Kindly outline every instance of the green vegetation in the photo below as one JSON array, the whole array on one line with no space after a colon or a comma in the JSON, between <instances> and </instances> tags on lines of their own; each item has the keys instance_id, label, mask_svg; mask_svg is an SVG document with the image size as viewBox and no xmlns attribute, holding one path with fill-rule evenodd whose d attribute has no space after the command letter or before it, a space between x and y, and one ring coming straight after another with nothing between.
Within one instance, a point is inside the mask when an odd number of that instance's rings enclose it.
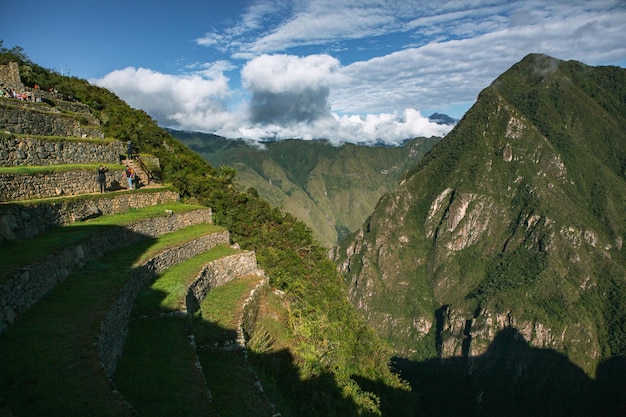
<instances>
[{"instance_id":1,"label":"green vegetation","mask_svg":"<svg viewBox=\"0 0 626 417\"><path fill-rule=\"evenodd\" d=\"M165 272L148 288L143 291L138 297L135 304L135 314L144 315L154 315L160 312L176 311L182 308L185 295L188 287L197 276L203 265L221 257L238 252L230 247L219 246L209 251L196 256L183 263L178 264L170 268ZM205 229L208 225L200 225L187 228L188 229ZM141 256L148 259L151 257L148 251ZM215 230L215 226L208 226L210 230ZM178 239L172 242L176 243Z\"/></svg>"},{"instance_id":2,"label":"green vegetation","mask_svg":"<svg viewBox=\"0 0 626 417\"><path fill-rule=\"evenodd\" d=\"M244 192L234 181L236 170L227 166L213 167L162 129L144 112L133 109L109 91L91 85L84 80L66 77L34 64L17 48L10 50L0 48L0 62L18 61L23 82L27 85L39 84L43 89L55 88L64 96L89 105L94 116L101 120L105 136L124 141L131 140L137 152L153 155L159 159L162 169L163 180L177 189L184 201L212 208L215 222L230 231L231 238L245 249L255 250L260 267L269 275L271 286L285 291L285 322L292 361L281 356L276 372L288 369L290 376L298 376L276 384L287 409L302 410L309 404L317 404L330 415L380 415L382 410L400 409L399 415L411 415L411 408L394 407L393 401L403 401L394 392L408 393L408 388L388 367L391 353L384 344L358 317L348 301L344 282L331 261L326 258L326 249L317 242L308 228L293 216L277 208L273 208L254 191ZM87 237L89 229L74 226L62 229L69 235L54 234L36 239L41 253ZM64 373L51 369L50 380L40 386L51 391L37 398L43 413L47 399L53 404L57 397L82 398L77 394L58 393L67 385L53 378ZM132 260L120 261L119 255L109 266L98 262L91 263L84 273L99 277L112 275L122 281L125 273L114 274L115 268L128 268ZM17 244L3 249L2 270L7 271L31 259L37 248L17 262L13 261L28 245ZM40 326L49 329L41 335L52 338L56 328L52 315L35 306L28 315L36 320L50 320ZM79 297L80 302L70 302L68 308L78 308L91 301L92 297L73 296L61 298L49 297L55 303ZM123 251L123 255L136 259L149 249L142 244L134 247L132 255ZM15 366L39 355L33 350L24 349ZM80 291L99 297L106 291L82 286ZM25 337L39 327L15 326ZM142 215L131 212L126 216L115 216L124 223ZM89 222L96 229L105 225L107 220L100 218ZM166 333L178 333L179 327L168 324ZM178 339L166 348L174 350L182 343ZM73 364L66 363L59 366L72 370ZM240 372L244 365L229 370ZM160 388L169 389L164 379ZM21 385L15 384L11 389L19 390ZM77 390L83 379L77 378ZM75 279L68 282L81 282L86 280ZM115 416L117 410L106 410ZM340 413L336 404L343 404ZM15 377L11 376L2 380L9 381Z\"/></svg>"},{"instance_id":3,"label":"green vegetation","mask_svg":"<svg viewBox=\"0 0 626 417\"><path fill-rule=\"evenodd\" d=\"M175 415L194 416L217 416L208 398L205 383L201 380L196 364L197 359L195 349L190 345L188 335L189 327L186 319L178 317L149 317L131 320L124 353L115 375L116 384L120 392L136 411L138 415L153 416L171 416Z\"/></svg>"},{"instance_id":4,"label":"green vegetation","mask_svg":"<svg viewBox=\"0 0 626 417\"><path fill-rule=\"evenodd\" d=\"M69 172L79 170L97 171L99 164L65 164L61 165L31 166L0 167L0 175L5 174L17 174L32 175L59 172ZM106 164L110 170L124 170L125 166L120 164Z\"/></svg>"},{"instance_id":5,"label":"green vegetation","mask_svg":"<svg viewBox=\"0 0 626 417\"><path fill-rule=\"evenodd\" d=\"M592 376L601 363L625 352L624 277L626 258L623 240L626 235L626 109L624 105L626 70L616 67L589 67L576 62L563 62L541 55L530 55L503 74L480 94L478 100L454 129L402 177L402 190L382 198L360 233L355 233L342 244L338 263L348 262L345 281L354 283L351 293L354 303L362 304L369 317L399 351L414 351L417 359L432 351L433 338L440 348L446 331L446 347L466 355L487 347L480 338L499 329L492 319L498 315L530 329L528 342L555 349ZM427 320L440 327L435 337L413 334L379 319L388 315L399 322ZM436 316L439 308L450 312L450 316ZM460 210L462 198L470 202ZM388 219L403 219L400 225ZM451 222L458 215L458 224Z\"/></svg>"},{"instance_id":6,"label":"green vegetation","mask_svg":"<svg viewBox=\"0 0 626 417\"><path fill-rule=\"evenodd\" d=\"M0 281L6 280L11 273L18 269L43 259L59 250L79 243L102 232L102 227L114 227L132 223L139 220L167 215L166 210L181 212L196 210L204 207L179 203L170 203L165 205L153 206L141 209L133 209L121 214L104 216L50 230L34 238L12 242L9 246L1 248L4 256L0 257Z\"/></svg>"},{"instance_id":7,"label":"green vegetation","mask_svg":"<svg viewBox=\"0 0 626 417\"><path fill-rule=\"evenodd\" d=\"M407 142L401 147L373 147L348 144L337 146L325 141L288 140L265 143L262 149L250 146L246 142L231 140L209 134L193 133L170 130L170 133L194 150L214 166L230 165L237 168L237 179L244 188L253 188L274 207L279 207L291 213L312 229L315 237L328 246L334 245L360 226L373 209L381 196L397 187L401 173L418 162L441 138L416 138Z\"/></svg>"},{"instance_id":8,"label":"green vegetation","mask_svg":"<svg viewBox=\"0 0 626 417\"><path fill-rule=\"evenodd\" d=\"M233 249L225 246L218 246L172 267L162 274L148 287L144 288L135 301L126 347L115 374L115 380L122 395L130 402L140 415L161 416L169 416L173 414L196 415L200 416L217 415L208 398L208 393L204 379L196 365L197 360L196 349L190 344L189 335L203 334L197 329L203 327L213 328L216 326L205 321L211 318L204 317L194 324L184 315L166 315L183 309L187 287L197 276L204 265L216 259L237 252ZM220 370L205 368L206 372L212 374Z\"/></svg>"},{"instance_id":9,"label":"green vegetation","mask_svg":"<svg viewBox=\"0 0 626 417\"><path fill-rule=\"evenodd\" d=\"M80 416L88 410L90 415L111 416L125 415L125 406L120 399L113 394L97 358L96 349L85 351L84 343L91 344L97 337L101 320L117 294L135 270L136 261L145 253L155 253L171 246L176 240L179 244L212 231L205 228L188 228L154 239L147 239L122 249L111 252L77 270L19 318L19 325L13 326L0 338L0 353L4 359L0 372L0 392L8 394L15 412L19 415ZM151 347L159 350L160 345Z\"/></svg>"}]
</instances>

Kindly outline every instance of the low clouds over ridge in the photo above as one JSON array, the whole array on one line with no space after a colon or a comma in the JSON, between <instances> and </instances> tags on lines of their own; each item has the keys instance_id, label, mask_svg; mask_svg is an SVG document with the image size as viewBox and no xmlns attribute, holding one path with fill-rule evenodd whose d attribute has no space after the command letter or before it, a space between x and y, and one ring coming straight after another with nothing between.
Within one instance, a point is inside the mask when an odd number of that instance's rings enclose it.
<instances>
[{"instance_id":1,"label":"low clouds over ridge","mask_svg":"<svg viewBox=\"0 0 626 417\"><path fill-rule=\"evenodd\" d=\"M401 113L384 113L360 115L341 115L333 112L329 100L331 90L344 83L351 83L338 60L328 55L314 55L303 57L282 54L274 55L265 54L248 62L242 70L242 84L250 98L235 109L227 110L228 100L234 93L228 89L227 79L223 73L210 70L178 76L162 74L141 68L127 68L115 71L96 81L98 85L111 89L123 98L133 107L142 109L153 117L163 126L177 129L215 133L227 137L251 140L300 138L308 140L325 139L338 144L344 142L372 144L379 143L398 145L407 139L419 136L444 136L452 127L432 123L417 110L408 107Z\"/></svg>"}]
</instances>

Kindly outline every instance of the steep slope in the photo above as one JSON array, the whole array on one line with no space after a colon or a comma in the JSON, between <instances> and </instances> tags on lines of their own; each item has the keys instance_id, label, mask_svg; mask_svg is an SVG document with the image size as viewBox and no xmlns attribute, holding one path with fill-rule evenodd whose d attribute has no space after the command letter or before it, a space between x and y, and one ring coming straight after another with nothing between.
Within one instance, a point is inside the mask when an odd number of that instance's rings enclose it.
<instances>
[{"instance_id":1,"label":"steep slope","mask_svg":"<svg viewBox=\"0 0 626 417\"><path fill-rule=\"evenodd\" d=\"M464 357L469 370L473 366L470 358L484 354L500 330L511 326L534 347L555 349L592 376L599 362L626 352L626 250L623 246L626 222L626 70L615 67L590 67L577 62L564 62L541 55L529 55L482 91L476 103L455 128L406 176L397 192L384 196L365 225L335 252L350 287L351 300L369 322L393 343L398 354L411 359Z\"/></svg>"},{"instance_id":2,"label":"steep slope","mask_svg":"<svg viewBox=\"0 0 626 417\"><path fill-rule=\"evenodd\" d=\"M246 320L246 335L256 341L251 347L253 361L267 394L283 416L352 415L411 415L411 395L406 384L389 368L390 350L358 316L348 301L345 284L331 261L326 258L327 249L319 245L305 225L289 213L273 208L255 192L244 193L233 182L234 171L229 166L215 169L195 153L165 132L144 112L132 109L109 91L89 85L86 81L53 73L0 46L0 66L7 58L17 61L26 86L37 84L44 90L56 89L61 97L73 97L73 102L88 106L105 137L124 142L131 140L137 152L159 158L158 179L172 185L181 200L211 208L212 216L203 215L203 220L210 217L230 232L230 239L246 250L255 251L259 266L266 272L269 282L264 301ZM30 411L36 403L37 415L121 415L132 412L122 401L117 401L123 411L100 404L81 387L79 377L103 387L103 395L120 397L104 376L103 368L98 364L79 373L65 342L80 350L94 347L92 336L82 337L64 331L58 325L73 324L51 314L72 308L79 322L92 317L86 309L98 310L110 292L87 287L100 284L115 286L126 278L125 273L113 272L114 280L108 280L100 262L87 262L79 275L98 279L67 279L61 286L79 282L72 295L47 295L39 302L25 300L30 309L16 320L9 311L11 326L0 335L0 344L11 367L0 365L0 415L34 414L14 407L17 401ZM89 259L84 246L66 248L72 241L55 237L54 243L29 233L28 253L14 246L0 246L1 259L10 264L29 265L31 261L22 263L26 255L41 271L49 264L67 274L65 251L76 254L68 261ZM141 369L149 372L158 371L158 378L143 381L165 385L149 395L164 397L162 389L192 408L197 403L175 394L190 388L192 397L203 392L204 384L196 385L197 365L185 360L181 369L171 355L166 355L171 373L152 361L150 356L138 354L136 359L147 362ZM177 340L168 339L168 350L189 359L188 333L166 319L168 329L158 325L143 334L149 339L154 335L164 338L168 332ZM131 251L111 254L109 265L114 269L136 270L136 251L143 252L144 245L134 244ZM257 407L248 406L240 391L257 392L256 383L233 387L234 399L252 415L259 415ZM54 361L56 368L35 366L32 374L22 371L42 359L42 346L53 353L44 356ZM39 263L39 256L59 246L63 248L57 262ZM85 219L87 212L73 213L75 204L62 204L62 218ZM165 220L178 219L176 211L153 206ZM106 333L116 335L125 329L110 321ZM156 349L155 357L163 361L163 344L143 346ZM100 313L86 328L90 332L97 332ZM53 398L49 404L42 396L31 394L33 387ZM174 383L186 374L187 365L195 366L184 383ZM35 212L20 217L22 222L43 216ZM0 135L0 140L10 143L17 134ZM233 369L222 360L221 367L235 373L249 368ZM144 237L153 236L153 228L135 233ZM15 120L24 119L24 108L19 106ZM26 269L18 281L23 284L31 274ZM62 343L50 343L46 334L53 334ZM38 377L44 377L54 389L38 383ZM71 360L61 362L55 359L57 352ZM13 103L7 98L0 101L14 110ZM114 237L115 244L134 240ZM166 237L161 243L170 248L173 242ZM114 343L105 352L115 352L119 345ZM127 192L139 199L142 190ZM163 262L149 260L148 265L162 266ZM165 293L156 290L153 295L160 300ZM50 267L45 276L57 279ZM45 324L31 327L29 319ZM123 291L119 299L133 300ZM59 401L69 405L51 409ZM104 242L96 247L111 247L112 243ZM131 217L138 216L137 210L129 210ZM131 291L141 287L134 280ZM8 221L10 232L18 228ZM50 218L49 224L53 229L57 223ZM36 132L23 136L29 141ZM175 385L172 391L162 387ZM211 332L219 326L208 326ZM35 332L41 339L30 337ZM96 181L92 176L84 182ZM159 408L166 415L169 409ZM261 326L256 318L263 318Z\"/></svg>"},{"instance_id":3,"label":"steep slope","mask_svg":"<svg viewBox=\"0 0 626 417\"><path fill-rule=\"evenodd\" d=\"M274 206L283 208L308 225L319 240L330 247L358 228L373 210L377 201L382 195L395 189L402 172L416 164L419 160L441 138L416 138L399 147L375 147L346 144L337 147L323 141L289 140L265 143L262 148L252 147L242 141L229 140L214 135L170 131L173 135L198 153L214 166L229 165L237 169L238 179L245 188L254 187L261 196Z\"/></svg>"}]
</instances>

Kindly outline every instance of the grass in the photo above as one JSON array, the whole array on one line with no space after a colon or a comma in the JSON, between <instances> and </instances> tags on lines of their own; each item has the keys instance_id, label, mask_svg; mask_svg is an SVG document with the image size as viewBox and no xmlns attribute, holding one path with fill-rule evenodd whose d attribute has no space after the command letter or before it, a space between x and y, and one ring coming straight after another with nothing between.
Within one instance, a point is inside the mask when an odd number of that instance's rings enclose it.
<instances>
[{"instance_id":1,"label":"grass","mask_svg":"<svg viewBox=\"0 0 626 417\"><path fill-rule=\"evenodd\" d=\"M77 416L108 416L129 415L126 407L117 396L111 393L112 387L102 370L94 343L103 317L120 289L125 284L137 261L145 252L154 252L171 246L176 235L183 241L190 239L190 230L183 229L156 239L147 239L130 247L112 252L78 270L25 313L0 338L0 355L3 359L3 364L0 368L0 400L7 401L16 415ZM199 228L193 228L198 235L208 232ZM162 336L168 337L164 327ZM182 351L181 355L190 355Z\"/></svg>"},{"instance_id":2,"label":"grass","mask_svg":"<svg viewBox=\"0 0 626 417\"><path fill-rule=\"evenodd\" d=\"M153 317L144 319L135 319L131 321L123 357L120 361L115 376L116 385L124 397L140 415L153 417L164 416L217 416L211 406L202 374L196 366L196 354L188 336L188 322L186 318L168 317Z\"/></svg>"},{"instance_id":3,"label":"grass","mask_svg":"<svg viewBox=\"0 0 626 417\"><path fill-rule=\"evenodd\" d=\"M57 165L35 166L22 166L0 167L0 175L8 174L19 175L32 175L59 172L66 172L84 170L97 171L100 165L106 165L111 170L124 170L126 165L118 164L104 164L67 164Z\"/></svg>"},{"instance_id":4,"label":"grass","mask_svg":"<svg viewBox=\"0 0 626 417\"><path fill-rule=\"evenodd\" d=\"M120 227L144 219L153 218L166 215L166 209L176 212L185 212L205 207L178 203L170 203L162 205L148 207L140 209L132 209L124 213L104 216L82 222L73 223L69 225L50 230L30 239L15 241L1 248L2 256L0 256L0 282L6 280L10 274L19 268L39 261L65 247L75 245L103 231L103 227Z\"/></svg>"},{"instance_id":5,"label":"grass","mask_svg":"<svg viewBox=\"0 0 626 417\"><path fill-rule=\"evenodd\" d=\"M159 312L180 310L183 306L184 300L188 287L197 276L204 265L216 259L236 253L238 251L227 246L218 246L208 251L200 254L170 268L158 277L150 287L145 289L138 297L135 304L135 314L151 315L158 314ZM211 226L215 229L219 229L217 226Z\"/></svg>"},{"instance_id":6,"label":"grass","mask_svg":"<svg viewBox=\"0 0 626 417\"><path fill-rule=\"evenodd\" d=\"M239 308L249 293L253 286L257 283L259 278L254 276L244 278L240 278L218 287L212 288L205 299L201 302L199 311L196 315L198 319L194 331L199 345L213 346L216 343L224 342L226 340L234 340L238 322L241 312Z\"/></svg>"},{"instance_id":7,"label":"grass","mask_svg":"<svg viewBox=\"0 0 626 417\"><path fill-rule=\"evenodd\" d=\"M94 346L99 322L111 302L114 295L121 287L130 273L130 265L134 259L147 245L143 243L132 248L111 253L102 259L90 263L72 275L23 315L19 319L0 340L0 352L6 363L0 372L2 384L1 388L16 415L82 415L124 415L124 410L111 395L103 370L97 369L99 360Z\"/></svg>"},{"instance_id":8,"label":"grass","mask_svg":"<svg viewBox=\"0 0 626 417\"><path fill-rule=\"evenodd\" d=\"M258 281L260 277L250 276L237 279L211 290L201 304L200 309L201 320L194 320L194 332L199 349L198 355L203 368L207 384L213 395L215 407L222 417L246 417L271 416L274 412L264 396L257 389L255 376L249 369L249 365L240 351L227 351L211 348L216 344L221 345L225 340L235 340L238 321L244 300L248 297L250 291Z\"/></svg>"},{"instance_id":9,"label":"grass","mask_svg":"<svg viewBox=\"0 0 626 417\"><path fill-rule=\"evenodd\" d=\"M206 263L238 251L227 246L218 246L205 253L198 255L167 270L137 297L124 353L115 375L115 381L125 399L129 401L140 415L159 416L183 415L190 416L211 415L232 416L259 416L259 404L268 409L259 396L247 364L239 352L204 351L200 353L202 363L214 400L214 408L208 405L206 395L207 383L196 367L196 352L190 345L188 334L200 331L202 343L208 342L207 337L211 335L211 343L220 337L230 340L235 339L237 322L243 302L259 278L255 276L237 279L211 290L201 306L203 319L191 321L187 318L178 316L163 316L158 313L181 310L188 287Z\"/></svg>"}]
</instances>

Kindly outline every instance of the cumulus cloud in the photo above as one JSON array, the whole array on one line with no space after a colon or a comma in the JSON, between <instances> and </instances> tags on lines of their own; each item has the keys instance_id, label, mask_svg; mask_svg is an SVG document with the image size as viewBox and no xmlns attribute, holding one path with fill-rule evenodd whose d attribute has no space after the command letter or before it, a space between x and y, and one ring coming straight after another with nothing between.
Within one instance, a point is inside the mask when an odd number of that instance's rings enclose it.
<instances>
[{"instance_id":1,"label":"cumulus cloud","mask_svg":"<svg viewBox=\"0 0 626 417\"><path fill-rule=\"evenodd\" d=\"M441 125L432 122L418 111L413 109L405 109L402 114L391 113L385 114L369 114L365 116L351 115L340 116L332 112L329 117L309 122L301 122L286 124L258 124L241 126L233 130L225 130L218 133L224 136L234 138L241 138L252 141L260 141L266 139L279 139L297 138L305 140L325 139L336 145L344 143L355 143L367 145L400 145L410 138L419 137L443 136L451 130L451 126Z\"/></svg>"},{"instance_id":2,"label":"cumulus cloud","mask_svg":"<svg viewBox=\"0 0 626 417\"><path fill-rule=\"evenodd\" d=\"M250 102L250 115L252 123L263 124L287 124L305 122L309 123L321 119L330 117L330 106L328 102L329 92L329 85L332 81L339 67L339 61L327 55L313 55L305 57L299 57L288 55L269 55L265 54L245 64L242 71L243 83L252 95Z\"/></svg>"},{"instance_id":3,"label":"cumulus cloud","mask_svg":"<svg viewBox=\"0 0 626 417\"><path fill-rule=\"evenodd\" d=\"M231 120L234 116L226 110L226 102L231 93L227 78L219 68L223 66L219 62L215 68L209 68L204 71L190 74L179 75L163 74L149 69L128 67L124 69L111 72L101 79L91 81L95 84L109 89L125 100L132 107L144 110L163 126L177 126L192 130L197 129L204 131L208 131L220 128Z\"/></svg>"},{"instance_id":4,"label":"cumulus cloud","mask_svg":"<svg viewBox=\"0 0 626 417\"><path fill-rule=\"evenodd\" d=\"M242 73L244 85L252 94L249 110L249 120L254 127L240 129L236 135L250 139L258 140L269 137L276 138L296 138L311 139L324 138L336 143L340 142L401 144L404 140L418 136L442 136L450 130L450 126L443 126L431 122L418 111L407 107L401 115L394 113L379 113L375 114L364 112L365 116L340 114L332 111L329 99L331 89L335 89L347 83L353 86L360 81L342 67L337 59L325 54L302 57L281 54L277 55L265 54L245 64ZM366 85L361 87L365 95L369 91Z\"/></svg>"},{"instance_id":5,"label":"cumulus cloud","mask_svg":"<svg viewBox=\"0 0 626 417\"><path fill-rule=\"evenodd\" d=\"M295 138L310 140L317 139L326 139L336 144L347 142L353 143L398 145L411 138L419 136L444 136L451 128L433 123L416 110L408 108L401 113L385 113L358 115L340 115L332 111L329 99L331 89L346 81L346 76L338 60L328 55L314 55L303 57L281 54L277 55L263 55L248 62L242 70L242 84L250 96L250 100L238 108L227 110L226 99L233 95L223 71L231 68L227 65L218 62L205 71L187 75L168 75L145 69L128 68L112 72L94 83L112 90L134 107L143 109L158 121L159 125L177 129L215 133L230 138L241 138L253 141Z\"/></svg>"}]
</instances>

